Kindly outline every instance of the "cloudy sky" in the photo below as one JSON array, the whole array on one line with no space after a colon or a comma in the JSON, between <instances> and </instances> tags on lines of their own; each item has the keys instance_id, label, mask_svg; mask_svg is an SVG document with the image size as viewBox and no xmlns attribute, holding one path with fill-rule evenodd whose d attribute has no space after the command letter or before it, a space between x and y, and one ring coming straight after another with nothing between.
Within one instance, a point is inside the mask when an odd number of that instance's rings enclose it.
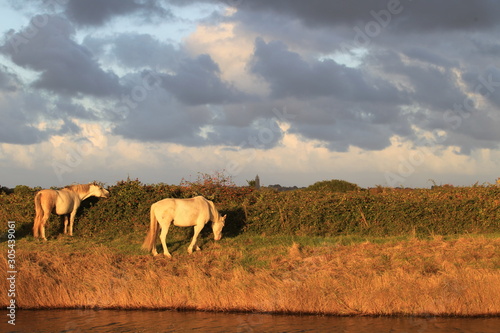
<instances>
[{"instance_id":1,"label":"cloudy sky","mask_svg":"<svg viewBox=\"0 0 500 333\"><path fill-rule=\"evenodd\" d=\"M150 183L178 184L182 178L196 180L197 174L224 170L239 186L258 175L264 185L305 186L325 179L343 179L365 187L382 186L430 187L433 183L467 185L494 182L500 172L500 1L458 1L376 0L368 1L286 0L0 0L0 185L12 187L19 184L48 187L98 180L111 185L128 177Z\"/></svg>"}]
</instances>

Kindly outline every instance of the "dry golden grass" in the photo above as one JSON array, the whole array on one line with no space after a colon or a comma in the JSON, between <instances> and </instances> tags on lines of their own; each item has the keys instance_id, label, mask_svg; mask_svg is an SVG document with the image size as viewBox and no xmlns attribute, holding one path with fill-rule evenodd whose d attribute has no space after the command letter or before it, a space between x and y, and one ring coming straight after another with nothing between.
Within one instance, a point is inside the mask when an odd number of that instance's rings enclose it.
<instances>
[{"instance_id":1,"label":"dry golden grass","mask_svg":"<svg viewBox=\"0 0 500 333\"><path fill-rule=\"evenodd\" d=\"M211 243L201 252L190 255L174 252L174 259L154 258L148 255L127 255L114 253L105 246L78 252L17 250L17 305L23 308L119 308L123 309L154 308L191 309L217 311L246 311L348 315L442 315L467 316L500 315L500 239L476 238L462 238L455 240L445 240L436 236L433 240L413 240L380 244L366 243L351 245L333 245L311 246L296 243L263 249L250 261L246 252L228 243L223 244ZM6 293L2 293L0 302L4 307L8 301ZM8 289L6 279L1 279L2 290ZM3 256L0 264L6 272L6 262Z\"/></svg>"}]
</instances>

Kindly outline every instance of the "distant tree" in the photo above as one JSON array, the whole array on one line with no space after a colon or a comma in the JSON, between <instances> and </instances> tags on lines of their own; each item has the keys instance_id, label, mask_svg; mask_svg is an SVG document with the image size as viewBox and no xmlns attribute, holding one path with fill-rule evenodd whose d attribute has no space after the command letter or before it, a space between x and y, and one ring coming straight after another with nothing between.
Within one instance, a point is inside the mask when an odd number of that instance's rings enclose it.
<instances>
[{"instance_id":1,"label":"distant tree","mask_svg":"<svg viewBox=\"0 0 500 333\"><path fill-rule=\"evenodd\" d=\"M10 194L13 193L14 190L4 186L0 186L0 193Z\"/></svg>"},{"instance_id":2,"label":"distant tree","mask_svg":"<svg viewBox=\"0 0 500 333\"><path fill-rule=\"evenodd\" d=\"M343 180L338 180L334 179L334 180L319 181L308 187L305 189L308 190L321 191L342 192L354 191L361 190L359 186L353 183L348 182Z\"/></svg>"},{"instance_id":3,"label":"distant tree","mask_svg":"<svg viewBox=\"0 0 500 333\"><path fill-rule=\"evenodd\" d=\"M232 187L236 186L233 180L231 175L227 174L225 170L220 171L216 169L212 174L208 173L204 173L198 172L197 179L193 181L182 178L180 185L183 186L194 186L217 187Z\"/></svg>"},{"instance_id":4,"label":"distant tree","mask_svg":"<svg viewBox=\"0 0 500 333\"><path fill-rule=\"evenodd\" d=\"M279 184L273 184L275 185L271 185L267 186L267 187L275 190L279 192L291 191L299 189L297 186L288 187L282 186Z\"/></svg>"},{"instance_id":5,"label":"distant tree","mask_svg":"<svg viewBox=\"0 0 500 333\"><path fill-rule=\"evenodd\" d=\"M26 195L32 194L34 191L35 190L25 185L17 185L14 189L13 191L15 194Z\"/></svg>"}]
</instances>

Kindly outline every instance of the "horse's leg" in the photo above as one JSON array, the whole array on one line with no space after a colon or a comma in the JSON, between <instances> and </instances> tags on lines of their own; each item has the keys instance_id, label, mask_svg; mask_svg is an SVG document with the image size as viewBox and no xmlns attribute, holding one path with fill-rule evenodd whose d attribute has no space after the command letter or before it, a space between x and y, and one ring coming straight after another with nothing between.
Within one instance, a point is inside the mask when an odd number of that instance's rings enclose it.
<instances>
[{"instance_id":1,"label":"horse's leg","mask_svg":"<svg viewBox=\"0 0 500 333\"><path fill-rule=\"evenodd\" d=\"M193 247L197 246L196 247L196 250L199 251L200 249L196 244L197 238L199 235L204 226L204 224L198 224L194 226L194 234L191 242L188 248L188 252L190 255L193 251Z\"/></svg>"},{"instance_id":2,"label":"horse's leg","mask_svg":"<svg viewBox=\"0 0 500 333\"><path fill-rule=\"evenodd\" d=\"M67 214L63 216L64 220L64 234L67 234L68 218L69 214L68 216Z\"/></svg>"},{"instance_id":3,"label":"horse's leg","mask_svg":"<svg viewBox=\"0 0 500 333\"><path fill-rule=\"evenodd\" d=\"M47 239L45 235L45 226L50 216L50 210L45 210L44 208L44 210L41 222L39 227L40 229L41 238L45 241L47 241Z\"/></svg>"},{"instance_id":4,"label":"horse's leg","mask_svg":"<svg viewBox=\"0 0 500 333\"><path fill-rule=\"evenodd\" d=\"M77 210L75 208L71 214L70 214L69 231L69 235L72 236L73 236L73 229L74 221L76 214Z\"/></svg>"},{"instance_id":5,"label":"horse's leg","mask_svg":"<svg viewBox=\"0 0 500 333\"><path fill-rule=\"evenodd\" d=\"M171 223L171 221L165 220L168 221L169 222L163 222L165 221L164 219L160 224L161 229L160 238L164 252L164 254L165 256L170 258L172 257L168 250L166 242L166 237L168 233L169 228ZM153 255L157 255L156 248L157 247L153 247Z\"/></svg>"}]
</instances>

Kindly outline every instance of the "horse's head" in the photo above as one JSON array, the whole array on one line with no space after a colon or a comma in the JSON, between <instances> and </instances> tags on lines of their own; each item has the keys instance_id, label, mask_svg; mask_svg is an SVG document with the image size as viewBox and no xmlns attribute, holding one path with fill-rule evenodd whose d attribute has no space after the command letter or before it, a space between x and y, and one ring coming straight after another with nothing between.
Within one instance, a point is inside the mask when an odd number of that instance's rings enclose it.
<instances>
[{"instance_id":1,"label":"horse's head","mask_svg":"<svg viewBox=\"0 0 500 333\"><path fill-rule=\"evenodd\" d=\"M106 198L110 197L109 196L109 191L105 189L100 185L95 183L94 183L90 185L90 187L89 192L91 196Z\"/></svg>"},{"instance_id":2,"label":"horse's head","mask_svg":"<svg viewBox=\"0 0 500 333\"><path fill-rule=\"evenodd\" d=\"M222 230L225 224L225 220L227 216L228 215L220 216L219 214L219 218L215 221L213 222L212 227L214 235L214 240L218 241L219 240L222 238Z\"/></svg>"}]
</instances>

